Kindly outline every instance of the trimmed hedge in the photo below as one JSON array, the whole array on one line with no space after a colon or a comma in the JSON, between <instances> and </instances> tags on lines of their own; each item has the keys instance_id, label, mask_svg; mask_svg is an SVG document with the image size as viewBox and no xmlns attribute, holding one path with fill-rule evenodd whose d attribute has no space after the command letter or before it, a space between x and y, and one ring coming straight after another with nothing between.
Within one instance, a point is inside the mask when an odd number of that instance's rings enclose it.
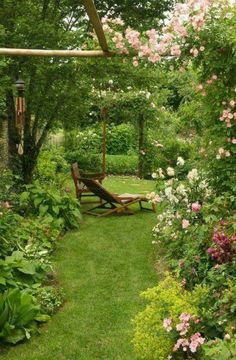
<instances>
[{"instance_id":1,"label":"trimmed hedge","mask_svg":"<svg viewBox=\"0 0 236 360\"><path fill-rule=\"evenodd\" d=\"M120 175L133 175L137 174L138 162L138 156L134 155L107 155L106 158L106 165L107 171L106 169L107 174Z\"/></svg>"},{"instance_id":2,"label":"trimmed hedge","mask_svg":"<svg viewBox=\"0 0 236 360\"><path fill-rule=\"evenodd\" d=\"M116 175L133 175L137 174L138 162L138 155L106 155L106 173ZM66 153L65 157L68 163L71 164L76 161L78 162L79 168L85 172L102 172L102 154L91 154L77 151L75 152Z\"/></svg>"}]
</instances>

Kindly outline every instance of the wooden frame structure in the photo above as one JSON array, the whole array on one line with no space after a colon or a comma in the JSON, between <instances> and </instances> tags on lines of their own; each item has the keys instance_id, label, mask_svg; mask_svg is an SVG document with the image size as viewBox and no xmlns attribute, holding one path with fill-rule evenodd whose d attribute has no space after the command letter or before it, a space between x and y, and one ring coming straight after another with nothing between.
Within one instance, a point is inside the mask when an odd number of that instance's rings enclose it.
<instances>
[{"instance_id":1,"label":"wooden frame structure","mask_svg":"<svg viewBox=\"0 0 236 360\"><path fill-rule=\"evenodd\" d=\"M101 22L94 3L93 0L83 0L84 6L90 20L93 26L98 39L101 50L61 50L29 49L5 48L0 48L0 55L5 56L26 56L49 57L110 57L119 54L114 52L110 52L108 46Z\"/></svg>"},{"instance_id":2,"label":"wooden frame structure","mask_svg":"<svg viewBox=\"0 0 236 360\"><path fill-rule=\"evenodd\" d=\"M101 50L62 50L40 49L0 48L0 56L19 56L42 57L111 57L119 54L113 51L109 51L109 50L103 27L93 0L83 0L84 6L88 16L97 36L98 40ZM106 127L105 120L103 117L103 139L102 150L103 154L102 159L102 164L103 174L105 177L106 162L105 164L106 150Z\"/></svg>"}]
</instances>

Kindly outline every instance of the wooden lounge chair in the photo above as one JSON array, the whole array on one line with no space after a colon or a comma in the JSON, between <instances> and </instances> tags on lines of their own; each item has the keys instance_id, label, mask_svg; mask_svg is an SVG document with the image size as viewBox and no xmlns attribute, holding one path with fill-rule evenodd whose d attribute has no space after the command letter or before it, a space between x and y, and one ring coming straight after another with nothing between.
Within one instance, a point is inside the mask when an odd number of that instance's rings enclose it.
<instances>
[{"instance_id":1,"label":"wooden lounge chair","mask_svg":"<svg viewBox=\"0 0 236 360\"><path fill-rule=\"evenodd\" d=\"M147 210L156 211L155 204L152 203L152 209L143 207L143 202L149 202L145 196L136 194L125 194L119 195L113 194L106 190L99 182L95 180L82 177L80 180L85 184L88 189L102 200L101 204L94 207L84 212L93 215L100 217L108 215L114 213L121 213L133 215L135 213L128 207L133 204L139 203L140 209L143 210ZM93 210L101 210L105 210L101 213L99 213Z\"/></svg>"},{"instance_id":2,"label":"wooden lounge chair","mask_svg":"<svg viewBox=\"0 0 236 360\"><path fill-rule=\"evenodd\" d=\"M71 172L75 187L76 195L76 196L81 203L82 201L82 196L85 197L92 197L96 196L95 194L91 192L81 180L81 176L98 181L98 182L102 183L103 179L104 179L105 175L100 173L84 173L80 174L79 168L77 162L76 162L72 164L71 168ZM82 202L85 203L87 202Z\"/></svg>"}]
</instances>

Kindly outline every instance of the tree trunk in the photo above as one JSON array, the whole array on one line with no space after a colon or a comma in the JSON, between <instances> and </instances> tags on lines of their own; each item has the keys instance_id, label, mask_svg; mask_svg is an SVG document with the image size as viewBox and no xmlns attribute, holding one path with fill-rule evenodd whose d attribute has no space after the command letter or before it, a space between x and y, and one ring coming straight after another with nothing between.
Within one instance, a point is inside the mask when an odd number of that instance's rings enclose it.
<instances>
[{"instance_id":1,"label":"tree trunk","mask_svg":"<svg viewBox=\"0 0 236 360\"><path fill-rule=\"evenodd\" d=\"M144 161L145 150L144 147L145 140L144 131L144 127L145 123L144 116L141 114L139 118L138 124L139 130L139 150L138 169L138 177L142 179L144 175L143 173Z\"/></svg>"}]
</instances>

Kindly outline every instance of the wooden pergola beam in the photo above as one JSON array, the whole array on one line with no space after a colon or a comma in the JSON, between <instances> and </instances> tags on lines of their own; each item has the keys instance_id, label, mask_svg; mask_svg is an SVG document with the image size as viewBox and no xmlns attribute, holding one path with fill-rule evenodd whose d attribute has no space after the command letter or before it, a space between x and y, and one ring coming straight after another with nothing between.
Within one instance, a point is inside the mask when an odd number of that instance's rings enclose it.
<instances>
[{"instance_id":1,"label":"wooden pergola beam","mask_svg":"<svg viewBox=\"0 0 236 360\"><path fill-rule=\"evenodd\" d=\"M0 48L0 56L25 56L48 57L110 57L118 54L117 53L109 51L108 46L100 18L99 17L95 6L93 0L83 0L86 11L97 35L98 39L100 45L102 50L57 50L35 49L29 49L7 48Z\"/></svg>"},{"instance_id":2,"label":"wooden pergola beam","mask_svg":"<svg viewBox=\"0 0 236 360\"><path fill-rule=\"evenodd\" d=\"M101 21L99 17L95 6L93 0L83 0L86 11L93 26L97 36L99 43L101 47L104 52L108 52L108 46L105 35L103 29Z\"/></svg>"},{"instance_id":3,"label":"wooden pergola beam","mask_svg":"<svg viewBox=\"0 0 236 360\"><path fill-rule=\"evenodd\" d=\"M118 54L114 52L105 52L101 50L51 50L33 49L29 49L7 48L0 48L0 55L5 56L20 56L53 57L111 57Z\"/></svg>"}]
</instances>

